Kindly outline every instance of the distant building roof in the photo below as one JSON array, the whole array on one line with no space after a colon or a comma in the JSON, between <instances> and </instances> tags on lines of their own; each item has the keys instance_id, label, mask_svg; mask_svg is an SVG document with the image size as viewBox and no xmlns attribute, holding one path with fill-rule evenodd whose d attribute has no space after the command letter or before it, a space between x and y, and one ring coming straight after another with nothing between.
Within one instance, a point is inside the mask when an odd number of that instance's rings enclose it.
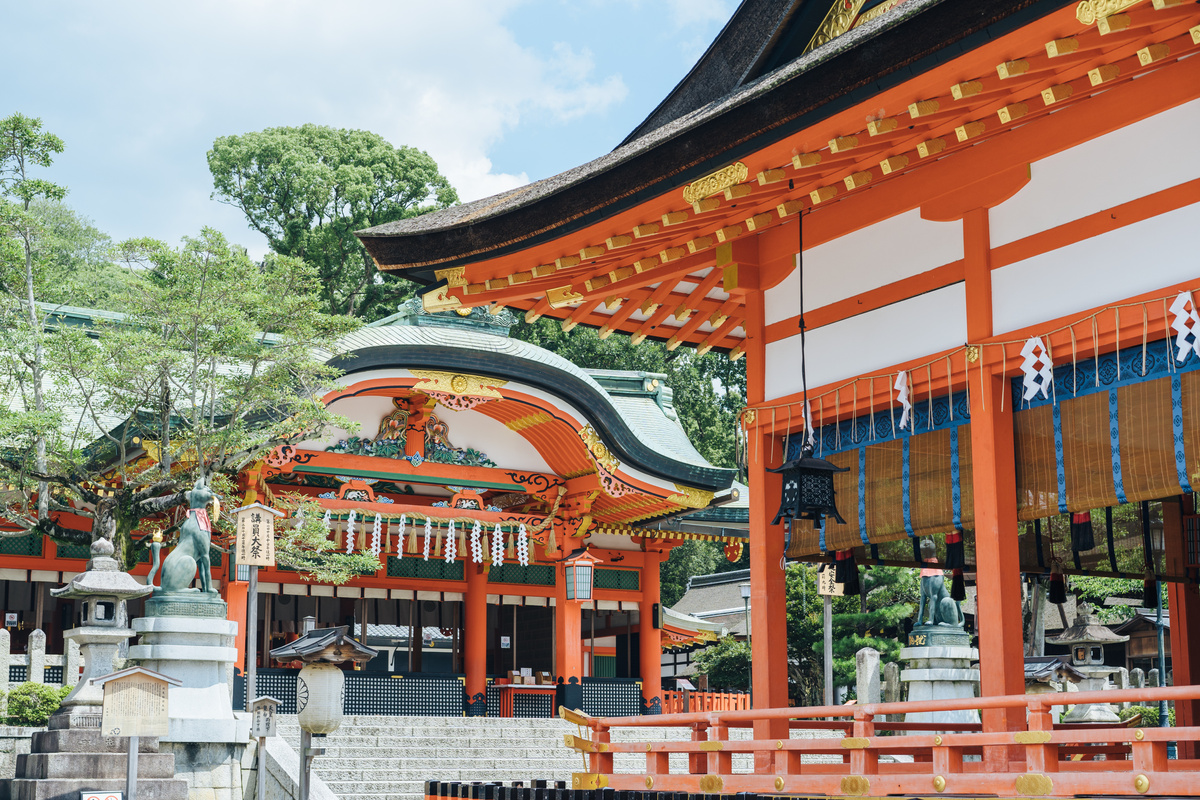
<instances>
[{"instance_id":1,"label":"distant building roof","mask_svg":"<svg viewBox=\"0 0 1200 800\"><path fill-rule=\"evenodd\" d=\"M670 610L712 622L723 622L731 633L745 634L745 603L741 595L740 584L749 582L749 570L737 570L729 572L695 576L689 579L688 588L684 595Z\"/></svg>"}]
</instances>

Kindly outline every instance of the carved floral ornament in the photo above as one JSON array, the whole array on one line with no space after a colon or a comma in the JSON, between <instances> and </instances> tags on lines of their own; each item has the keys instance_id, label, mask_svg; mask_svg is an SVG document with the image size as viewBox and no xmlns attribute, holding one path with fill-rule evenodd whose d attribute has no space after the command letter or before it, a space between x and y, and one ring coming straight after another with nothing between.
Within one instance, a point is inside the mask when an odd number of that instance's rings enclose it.
<instances>
[{"instance_id":1,"label":"carved floral ornament","mask_svg":"<svg viewBox=\"0 0 1200 800\"><path fill-rule=\"evenodd\" d=\"M1076 18L1081 24L1090 26L1097 23L1100 19L1120 13L1137 4L1140 0L1084 0L1076 7Z\"/></svg>"},{"instance_id":2,"label":"carved floral ornament","mask_svg":"<svg viewBox=\"0 0 1200 800\"><path fill-rule=\"evenodd\" d=\"M444 405L455 410L468 410L484 402L504 399L498 388L505 386L507 381L476 375L423 370L411 370L412 374L419 380L414 389L433 398Z\"/></svg>"},{"instance_id":3,"label":"carved floral ornament","mask_svg":"<svg viewBox=\"0 0 1200 800\"><path fill-rule=\"evenodd\" d=\"M620 463L602 442L599 435L590 424L584 426L579 432L580 438L587 447L592 458L598 466L612 473L620 467Z\"/></svg>"},{"instance_id":4,"label":"carved floral ornament","mask_svg":"<svg viewBox=\"0 0 1200 800\"><path fill-rule=\"evenodd\" d=\"M706 198L723 192L733 186L746 180L748 176L748 168L744 163L739 161L720 169L693 182L683 190L683 199L690 204Z\"/></svg>"}]
</instances>

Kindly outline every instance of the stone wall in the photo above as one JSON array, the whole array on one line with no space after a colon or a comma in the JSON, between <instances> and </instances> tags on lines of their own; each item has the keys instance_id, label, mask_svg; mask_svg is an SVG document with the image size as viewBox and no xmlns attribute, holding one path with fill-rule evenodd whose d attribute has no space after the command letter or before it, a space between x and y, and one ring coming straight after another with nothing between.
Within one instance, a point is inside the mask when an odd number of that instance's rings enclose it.
<instances>
[{"instance_id":1,"label":"stone wall","mask_svg":"<svg viewBox=\"0 0 1200 800\"><path fill-rule=\"evenodd\" d=\"M15 777L15 771L17 756L30 753L32 736L37 731L45 730L44 728L0 726L0 779L10 779Z\"/></svg>"}]
</instances>

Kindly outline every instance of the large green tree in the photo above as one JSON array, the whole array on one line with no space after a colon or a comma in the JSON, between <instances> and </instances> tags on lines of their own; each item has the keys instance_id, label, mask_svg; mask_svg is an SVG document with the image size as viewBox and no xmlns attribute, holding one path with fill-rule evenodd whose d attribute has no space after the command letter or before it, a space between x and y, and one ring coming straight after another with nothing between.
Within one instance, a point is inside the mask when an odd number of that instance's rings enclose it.
<instances>
[{"instance_id":1,"label":"large green tree","mask_svg":"<svg viewBox=\"0 0 1200 800\"><path fill-rule=\"evenodd\" d=\"M32 204L29 211L38 231L33 241L33 257L37 264L41 287L36 297L43 303L86 307L121 312L124 298L134 293L144 277L140 272L120 263L122 253L107 234L96 227L93 222L62 202L40 200Z\"/></svg>"},{"instance_id":2,"label":"large green tree","mask_svg":"<svg viewBox=\"0 0 1200 800\"><path fill-rule=\"evenodd\" d=\"M414 216L458 202L457 194L427 153L407 146L396 147L375 133L307 124L217 138L207 156L214 183L214 198L241 209L251 227L264 235L275 253L304 259L316 267L325 308L331 313L354 315L370 321L394 312L396 304L412 294L411 283L392 274L380 272L353 231Z\"/></svg>"}]
</instances>

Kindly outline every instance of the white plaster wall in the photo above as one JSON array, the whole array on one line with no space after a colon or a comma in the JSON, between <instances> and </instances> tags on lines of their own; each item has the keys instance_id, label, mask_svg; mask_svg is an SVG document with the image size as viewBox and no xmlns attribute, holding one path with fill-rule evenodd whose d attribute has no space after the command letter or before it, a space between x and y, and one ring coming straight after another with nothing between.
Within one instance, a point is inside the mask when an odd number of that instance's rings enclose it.
<instances>
[{"instance_id":1,"label":"white plaster wall","mask_svg":"<svg viewBox=\"0 0 1200 800\"><path fill-rule=\"evenodd\" d=\"M1088 215L1162 190L1200 176L1200 149L1197 145L1200 128L1200 100L1195 100L1032 164L1030 182L1014 196L990 211L991 246L997 247L1073 221Z\"/></svg>"},{"instance_id":2,"label":"white plaster wall","mask_svg":"<svg viewBox=\"0 0 1200 800\"><path fill-rule=\"evenodd\" d=\"M963 258L962 222L932 222L921 218L919 209L914 209L805 251L805 308L811 310L916 275ZM798 315L799 275L794 271L783 282L765 293L765 315L768 325Z\"/></svg>"},{"instance_id":3,"label":"white plaster wall","mask_svg":"<svg viewBox=\"0 0 1200 800\"><path fill-rule=\"evenodd\" d=\"M498 464L505 467L540 472L550 472L549 467L533 446L518 433L509 429L502 423L475 411L455 411L439 405L433 413L449 424L449 440L457 448L474 448L486 454ZM358 396L335 401L330 407L332 411L360 423L358 430L351 434L339 429L329 430L322 439L304 442L301 447L313 449L322 449L349 435L373 439L378 431L380 420L394 409L391 398L378 396Z\"/></svg>"},{"instance_id":4,"label":"white plaster wall","mask_svg":"<svg viewBox=\"0 0 1200 800\"><path fill-rule=\"evenodd\" d=\"M810 391L859 375L874 373L900 363L964 344L966 340L965 290L962 282L810 331L807 335L807 378ZM770 400L801 391L800 336L796 335L766 345L766 398Z\"/></svg>"},{"instance_id":5,"label":"white plaster wall","mask_svg":"<svg viewBox=\"0 0 1200 800\"><path fill-rule=\"evenodd\" d=\"M999 334L1110 303L1118 299L1149 292L1200 276L1200 259L1196 254L1196 233L1200 228L1200 204L1194 204L992 271L994 330Z\"/></svg>"}]
</instances>

